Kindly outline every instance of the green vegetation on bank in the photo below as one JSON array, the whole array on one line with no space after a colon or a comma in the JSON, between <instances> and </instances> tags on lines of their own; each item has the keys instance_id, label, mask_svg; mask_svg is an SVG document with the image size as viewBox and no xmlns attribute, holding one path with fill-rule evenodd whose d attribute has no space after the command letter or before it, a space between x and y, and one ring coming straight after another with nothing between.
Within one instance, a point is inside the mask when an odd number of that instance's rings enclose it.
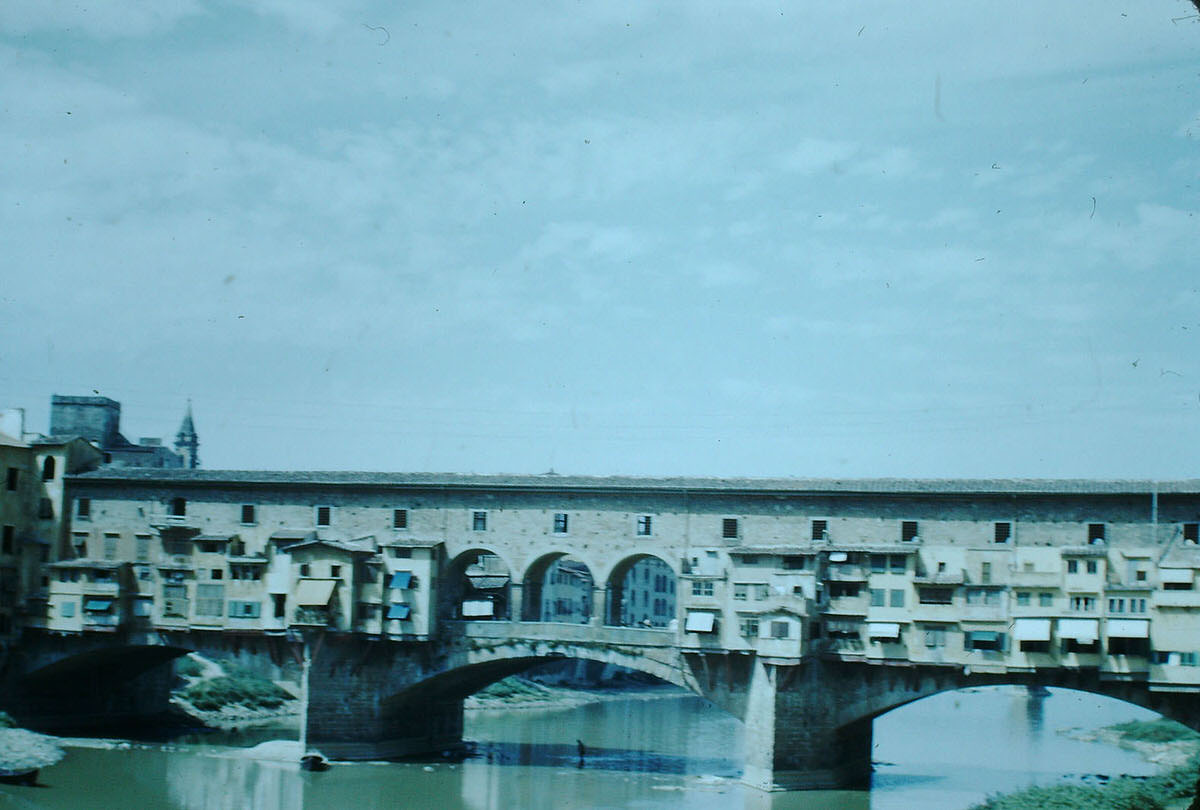
<instances>
[{"instance_id":1,"label":"green vegetation on bank","mask_svg":"<svg viewBox=\"0 0 1200 810\"><path fill-rule=\"evenodd\" d=\"M218 711L227 706L237 705L250 709L276 709L282 705L293 696L270 680L239 675L223 676L195 681L180 692L181 696L198 709L205 711Z\"/></svg>"},{"instance_id":2,"label":"green vegetation on bank","mask_svg":"<svg viewBox=\"0 0 1200 810\"><path fill-rule=\"evenodd\" d=\"M1193 796L1200 764L1200 759L1194 758L1186 764L1145 779L1117 778L1103 786L1061 785L1046 787L1033 787L1013 793L991 798L971 810L1163 810L1180 800Z\"/></svg>"},{"instance_id":3,"label":"green vegetation on bank","mask_svg":"<svg viewBox=\"0 0 1200 810\"><path fill-rule=\"evenodd\" d=\"M1193 730L1177 722L1163 718L1151 721L1132 721L1107 727L1120 734L1123 740L1158 743L1174 742L1181 740L1193 740L1200 739L1200 734Z\"/></svg>"},{"instance_id":4,"label":"green vegetation on bank","mask_svg":"<svg viewBox=\"0 0 1200 810\"><path fill-rule=\"evenodd\" d=\"M474 697L485 699L498 700L510 702L523 702L542 701L547 699L554 693L549 688L518 676L510 676L487 686L477 692Z\"/></svg>"}]
</instances>

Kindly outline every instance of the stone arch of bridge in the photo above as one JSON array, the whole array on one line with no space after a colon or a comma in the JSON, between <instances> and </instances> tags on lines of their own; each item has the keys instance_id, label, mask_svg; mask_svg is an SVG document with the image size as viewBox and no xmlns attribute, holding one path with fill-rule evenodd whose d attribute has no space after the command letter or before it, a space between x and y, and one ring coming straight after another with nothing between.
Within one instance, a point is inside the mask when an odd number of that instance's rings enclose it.
<instances>
[{"instance_id":1,"label":"stone arch of bridge","mask_svg":"<svg viewBox=\"0 0 1200 810\"><path fill-rule=\"evenodd\" d=\"M1145 682L1101 679L1097 671L1067 669L998 673L979 673L957 668L891 667L847 663L828 667L802 667L780 676L777 689L786 702L788 694L800 696L806 712L832 720L835 727L848 730L869 726L874 719L896 709L942 693L985 686L1053 687L1089 693L1116 699L1150 710L1200 731L1200 693L1152 691ZM815 681L805 675L819 668L826 671Z\"/></svg>"},{"instance_id":2,"label":"stone arch of bridge","mask_svg":"<svg viewBox=\"0 0 1200 810\"><path fill-rule=\"evenodd\" d=\"M679 571L667 561L656 555L648 553L636 553L618 560L608 572L605 582L607 596L605 608L604 625L617 626L637 623L627 620L629 613L626 602L632 596L626 593L626 586L628 575L640 563L654 562L660 573L669 577L669 608L664 614L673 619L676 613L676 592L678 583Z\"/></svg>"},{"instance_id":3,"label":"stone arch of bridge","mask_svg":"<svg viewBox=\"0 0 1200 810\"><path fill-rule=\"evenodd\" d=\"M570 659L580 659L616 665L648 674L697 694L701 694L693 680L668 654L660 656L615 645L579 643L578 644L549 643L501 643L488 647L481 646L463 650L439 662L438 672L413 683L405 685L381 700L380 708L386 725L402 721L417 707L435 705L448 701L459 701L495 682L545 663Z\"/></svg>"},{"instance_id":4,"label":"stone arch of bridge","mask_svg":"<svg viewBox=\"0 0 1200 810\"><path fill-rule=\"evenodd\" d=\"M557 550L539 556L529 564L521 580L522 592L520 621L556 621L557 619L546 617L543 602L547 577L554 565L568 559L578 562L586 568L586 577L582 579L579 585L579 596L586 599L581 623L587 623L591 617L596 581L593 573L594 567L584 557L574 552Z\"/></svg>"},{"instance_id":5,"label":"stone arch of bridge","mask_svg":"<svg viewBox=\"0 0 1200 810\"><path fill-rule=\"evenodd\" d=\"M514 568L507 554L498 549L482 545L477 545L460 552L445 562L440 577L437 610L439 617L447 619L462 618L462 605L465 598L475 594L493 603L492 619L509 619L510 589ZM468 575L468 569L487 556L495 558L503 568L503 575L497 570L497 581L503 578L503 582L480 581L481 585L495 585L495 587L476 588Z\"/></svg>"}]
</instances>

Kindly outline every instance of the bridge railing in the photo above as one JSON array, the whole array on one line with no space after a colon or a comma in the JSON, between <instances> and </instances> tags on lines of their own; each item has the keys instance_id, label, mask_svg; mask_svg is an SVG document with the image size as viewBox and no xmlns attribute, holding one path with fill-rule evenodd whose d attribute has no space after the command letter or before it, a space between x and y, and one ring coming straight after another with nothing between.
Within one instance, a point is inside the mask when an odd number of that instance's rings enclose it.
<instances>
[{"instance_id":1,"label":"bridge railing","mask_svg":"<svg viewBox=\"0 0 1200 810\"><path fill-rule=\"evenodd\" d=\"M601 626L547 622L471 621L453 621L445 624L457 626L466 637L481 639L522 639L544 641L611 644L663 648L675 646L678 642L674 631L665 629Z\"/></svg>"}]
</instances>

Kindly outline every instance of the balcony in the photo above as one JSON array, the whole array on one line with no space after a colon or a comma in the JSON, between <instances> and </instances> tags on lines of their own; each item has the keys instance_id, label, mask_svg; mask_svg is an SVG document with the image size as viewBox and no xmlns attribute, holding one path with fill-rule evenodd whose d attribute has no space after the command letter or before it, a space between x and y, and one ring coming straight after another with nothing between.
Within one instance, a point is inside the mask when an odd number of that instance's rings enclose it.
<instances>
[{"instance_id":1,"label":"balcony","mask_svg":"<svg viewBox=\"0 0 1200 810\"><path fill-rule=\"evenodd\" d=\"M866 591L854 596L848 596L830 597L823 611L827 614L842 615L856 615L866 616L869 609L869 595Z\"/></svg>"},{"instance_id":2,"label":"balcony","mask_svg":"<svg viewBox=\"0 0 1200 810\"><path fill-rule=\"evenodd\" d=\"M326 608L318 607L301 607L296 609L291 626L336 628L337 624L336 614Z\"/></svg>"},{"instance_id":3,"label":"balcony","mask_svg":"<svg viewBox=\"0 0 1200 810\"><path fill-rule=\"evenodd\" d=\"M185 515L152 514L147 517L148 526L159 531L175 529L184 530L192 529L199 530L201 522L198 517Z\"/></svg>"},{"instance_id":4,"label":"balcony","mask_svg":"<svg viewBox=\"0 0 1200 810\"><path fill-rule=\"evenodd\" d=\"M867 579L867 571L863 566L850 564L830 564L826 569L825 579L829 581L850 582L865 582Z\"/></svg>"},{"instance_id":5,"label":"balcony","mask_svg":"<svg viewBox=\"0 0 1200 810\"><path fill-rule=\"evenodd\" d=\"M1157 607L1200 608L1200 590L1164 590L1153 593L1153 604Z\"/></svg>"}]
</instances>

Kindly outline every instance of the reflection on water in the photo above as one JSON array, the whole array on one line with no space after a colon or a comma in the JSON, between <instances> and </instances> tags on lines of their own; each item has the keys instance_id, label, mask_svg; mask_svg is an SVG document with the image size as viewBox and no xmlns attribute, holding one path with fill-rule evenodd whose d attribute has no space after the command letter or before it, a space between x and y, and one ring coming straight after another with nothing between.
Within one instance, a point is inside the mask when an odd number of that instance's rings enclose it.
<instances>
[{"instance_id":1,"label":"reflection on water","mask_svg":"<svg viewBox=\"0 0 1200 810\"><path fill-rule=\"evenodd\" d=\"M875 725L876 770L871 791L764 794L736 783L743 753L742 728L736 720L692 696L607 701L569 710L484 713L469 718L467 736L477 741L475 757L460 763L337 764L329 773L302 773L295 764L248 760L240 750L212 745L147 746L124 750L73 748L65 761L42 772L42 788L0 787L0 805L36 808L126 807L208 810L255 808L370 810L399 807L438 810L507 810L511 808L622 808L710 810L897 810L918 807L934 810L960 810L993 793L1090 773L1151 773L1154 768L1127 751L1061 736L1056 730L1066 727L1090 728L1151 715L1144 710L1097 696L1060 690L1037 695L1014 687L948 693L923 700L879 718ZM580 768L576 740L583 740L587 751Z\"/></svg>"}]
</instances>

